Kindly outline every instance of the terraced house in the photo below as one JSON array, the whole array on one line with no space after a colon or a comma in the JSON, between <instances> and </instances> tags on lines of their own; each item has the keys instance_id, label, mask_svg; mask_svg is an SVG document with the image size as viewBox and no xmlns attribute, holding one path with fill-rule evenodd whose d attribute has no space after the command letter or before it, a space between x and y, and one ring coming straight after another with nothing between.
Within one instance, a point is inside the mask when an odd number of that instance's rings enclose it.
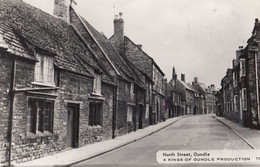
<instances>
[{"instance_id":1,"label":"terraced house","mask_svg":"<svg viewBox=\"0 0 260 167\"><path fill-rule=\"evenodd\" d=\"M149 113L145 113L146 108L146 76L130 62L116 52L105 36L97 31L83 18L78 15L71 5L71 1L61 0L54 0L54 17L21 1L11 0L1 0L0 11L0 67L1 75L0 92L2 97L0 105L2 117L1 122L1 146L0 151L1 164L10 161L21 162L28 161L65 150L108 139L149 125Z\"/></svg>"},{"instance_id":2,"label":"terraced house","mask_svg":"<svg viewBox=\"0 0 260 167\"><path fill-rule=\"evenodd\" d=\"M221 83L222 87L219 93L221 95L219 100L221 107L219 107L223 109L223 115L228 118L241 123L246 127L255 128L259 128L259 92L259 68L260 64L259 51L259 34L260 24L257 18L252 32L252 36L248 39L246 48L240 47L236 52L236 57L233 61L232 69L227 69L227 75L223 78ZM222 111L219 112L222 113Z\"/></svg>"},{"instance_id":3,"label":"terraced house","mask_svg":"<svg viewBox=\"0 0 260 167\"><path fill-rule=\"evenodd\" d=\"M55 3L57 7L54 11L58 11L59 17L63 18L67 18L68 22L72 26L82 39L87 46L89 46L96 58L102 62L103 62L103 67L109 72L113 79L116 83L117 90L114 95L115 95L116 101L114 111L115 109L114 118L115 122L113 124L114 128L113 133L113 137L124 134L129 132L143 127L145 123L144 115L145 93L145 84L144 77L141 72L137 70L134 66L118 53L112 46L109 41L104 35L100 33L83 18L77 14L71 5L64 0L60 0ZM70 5L67 8L66 5ZM85 61L88 62L87 58Z\"/></svg>"},{"instance_id":4,"label":"terraced house","mask_svg":"<svg viewBox=\"0 0 260 167\"><path fill-rule=\"evenodd\" d=\"M0 94L2 98L0 102L0 111L2 116L0 122L0 154L1 164L21 163L49 155L109 139L155 124L170 117L184 115L184 99L176 87L167 85L164 74L153 58L143 51L141 45L136 44L124 35L124 22L121 14L114 19L114 34L109 40L104 34L99 32L84 18L78 15L74 8L71 0L54 0L54 10L52 15L46 13L21 1L15 0L0 0ZM166 94L168 90L172 93L174 99L170 107L167 103Z\"/></svg>"},{"instance_id":5,"label":"terraced house","mask_svg":"<svg viewBox=\"0 0 260 167\"><path fill-rule=\"evenodd\" d=\"M165 92L164 74L160 68L150 56L142 50L142 45L136 44L129 38L124 34L124 25L123 14L119 13L114 20L114 35L110 39L111 43L121 56L125 58L129 61L132 62L137 69L142 72L145 77L146 93L145 99L146 103L145 108L145 119L147 123L151 124L155 124L160 121L162 121L165 114L164 101L165 101L164 90Z\"/></svg>"}]
</instances>

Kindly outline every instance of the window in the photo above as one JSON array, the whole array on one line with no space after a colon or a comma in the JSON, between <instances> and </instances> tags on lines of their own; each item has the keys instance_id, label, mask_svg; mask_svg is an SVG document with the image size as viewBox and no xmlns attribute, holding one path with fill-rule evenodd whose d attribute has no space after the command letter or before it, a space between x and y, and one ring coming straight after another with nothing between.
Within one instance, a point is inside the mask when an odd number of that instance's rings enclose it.
<instances>
[{"instance_id":1,"label":"window","mask_svg":"<svg viewBox=\"0 0 260 167\"><path fill-rule=\"evenodd\" d=\"M238 101L238 95L234 95L234 111L237 112L238 112L239 108L239 102L238 104L239 99Z\"/></svg>"},{"instance_id":2,"label":"window","mask_svg":"<svg viewBox=\"0 0 260 167\"><path fill-rule=\"evenodd\" d=\"M52 132L53 130L53 113L54 105L53 101L44 100L34 99L29 99L28 104L27 126L27 132L29 132L36 133L37 131L42 132L47 131Z\"/></svg>"},{"instance_id":3,"label":"window","mask_svg":"<svg viewBox=\"0 0 260 167\"><path fill-rule=\"evenodd\" d=\"M127 109L127 122L133 122L133 106L128 106Z\"/></svg>"},{"instance_id":4,"label":"window","mask_svg":"<svg viewBox=\"0 0 260 167\"><path fill-rule=\"evenodd\" d=\"M130 95L132 99L134 96L134 85L135 84L131 83L130 88Z\"/></svg>"},{"instance_id":5,"label":"window","mask_svg":"<svg viewBox=\"0 0 260 167\"><path fill-rule=\"evenodd\" d=\"M95 72L95 77L93 83L93 93L96 94L101 95L101 75L96 73Z\"/></svg>"},{"instance_id":6,"label":"window","mask_svg":"<svg viewBox=\"0 0 260 167\"><path fill-rule=\"evenodd\" d=\"M100 125L101 127L102 123L102 103L100 102L101 103L95 102L90 102L89 113L89 125L92 126L96 126Z\"/></svg>"},{"instance_id":7,"label":"window","mask_svg":"<svg viewBox=\"0 0 260 167\"><path fill-rule=\"evenodd\" d=\"M237 86L237 81L238 83L237 76L236 72L233 72L233 86Z\"/></svg>"},{"instance_id":8,"label":"window","mask_svg":"<svg viewBox=\"0 0 260 167\"><path fill-rule=\"evenodd\" d=\"M242 91L242 109L245 110L247 109L247 92L246 88L243 88Z\"/></svg>"},{"instance_id":9,"label":"window","mask_svg":"<svg viewBox=\"0 0 260 167\"><path fill-rule=\"evenodd\" d=\"M149 104L146 104L145 117L145 119L148 119L149 117Z\"/></svg>"},{"instance_id":10,"label":"window","mask_svg":"<svg viewBox=\"0 0 260 167\"><path fill-rule=\"evenodd\" d=\"M54 58L51 56L41 55L37 54L36 57L39 62L36 63L35 68L35 81L38 82L54 85Z\"/></svg>"},{"instance_id":11,"label":"window","mask_svg":"<svg viewBox=\"0 0 260 167\"><path fill-rule=\"evenodd\" d=\"M245 59L241 59L240 62L240 75L241 77L246 75L246 68L245 63Z\"/></svg>"}]
</instances>

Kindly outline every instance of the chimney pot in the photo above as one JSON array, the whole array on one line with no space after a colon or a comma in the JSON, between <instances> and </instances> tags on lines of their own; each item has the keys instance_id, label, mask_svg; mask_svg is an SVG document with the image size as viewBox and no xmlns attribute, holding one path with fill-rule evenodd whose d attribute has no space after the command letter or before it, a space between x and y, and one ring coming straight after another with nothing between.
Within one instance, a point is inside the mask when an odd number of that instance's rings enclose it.
<instances>
[{"instance_id":1,"label":"chimney pot","mask_svg":"<svg viewBox=\"0 0 260 167\"><path fill-rule=\"evenodd\" d=\"M120 19L122 19L123 13L121 12L119 13Z\"/></svg>"}]
</instances>

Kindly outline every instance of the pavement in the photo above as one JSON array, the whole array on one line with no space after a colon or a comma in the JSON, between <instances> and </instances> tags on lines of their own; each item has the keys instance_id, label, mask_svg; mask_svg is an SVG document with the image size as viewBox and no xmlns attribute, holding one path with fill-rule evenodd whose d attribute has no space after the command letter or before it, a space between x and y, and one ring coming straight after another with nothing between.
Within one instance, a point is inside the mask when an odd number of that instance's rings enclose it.
<instances>
[{"instance_id":1,"label":"pavement","mask_svg":"<svg viewBox=\"0 0 260 167\"><path fill-rule=\"evenodd\" d=\"M98 143L90 144L86 146L66 151L38 159L31 161L19 164L14 165L20 167L24 166L28 167L29 166L44 166L48 167L65 166L70 166L99 156L130 144L153 134L173 124L177 121L188 116L182 116L168 119L164 122L161 122L155 125L152 125L143 129L138 130L134 132L108 140L104 141ZM230 129L243 140L253 149L260 149L260 131L243 127L242 125L233 122L225 118L213 115L211 116L225 125Z\"/></svg>"},{"instance_id":2,"label":"pavement","mask_svg":"<svg viewBox=\"0 0 260 167\"><path fill-rule=\"evenodd\" d=\"M88 160L101 155L122 147L137 141L153 134L171 125L180 119L181 119L188 116L179 116L181 117L170 118L163 122L161 122L155 125L151 125L143 129L140 129L134 132L117 137L114 139L112 139L96 143L87 145L82 147L66 151L52 155L48 156L42 158L27 162L18 164L12 164L15 166L20 167L39 166L50 167L65 166L69 166L83 161Z\"/></svg>"},{"instance_id":3,"label":"pavement","mask_svg":"<svg viewBox=\"0 0 260 167\"><path fill-rule=\"evenodd\" d=\"M212 116L216 119L221 122L229 128L235 133L243 140L253 149L260 149L260 132L259 130L247 128L242 126L241 124L237 123L234 122L223 117L217 116Z\"/></svg>"}]
</instances>

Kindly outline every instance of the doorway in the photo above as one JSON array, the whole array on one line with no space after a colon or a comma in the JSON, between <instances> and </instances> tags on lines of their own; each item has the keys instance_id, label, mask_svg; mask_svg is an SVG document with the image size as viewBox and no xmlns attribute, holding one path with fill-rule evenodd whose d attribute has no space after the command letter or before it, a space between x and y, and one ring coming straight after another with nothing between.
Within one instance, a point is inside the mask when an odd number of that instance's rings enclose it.
<instances>
[{"instance_id":1,"label":"doorway","mask_svg":"<svg viewBox=\"0 0 260 167\"><path fill-rule=\"evenodd\" d=\"M70 103L68 104L68 108L67 131L66 144L68 148L77 148L78 146L79 127L79 104L74 104Z\"/></svg>"},{"instance_id":2,"label":"doorway","mask_svg":"<svg viewBox=\"0 0 260 167\"><path fill-rule=\"evenodd\" d=\"M144 105L143 104L139 104L139 127L137 128L142 129L143 127L143 117L144 109Z\"/></svg>"}]
</instances>

